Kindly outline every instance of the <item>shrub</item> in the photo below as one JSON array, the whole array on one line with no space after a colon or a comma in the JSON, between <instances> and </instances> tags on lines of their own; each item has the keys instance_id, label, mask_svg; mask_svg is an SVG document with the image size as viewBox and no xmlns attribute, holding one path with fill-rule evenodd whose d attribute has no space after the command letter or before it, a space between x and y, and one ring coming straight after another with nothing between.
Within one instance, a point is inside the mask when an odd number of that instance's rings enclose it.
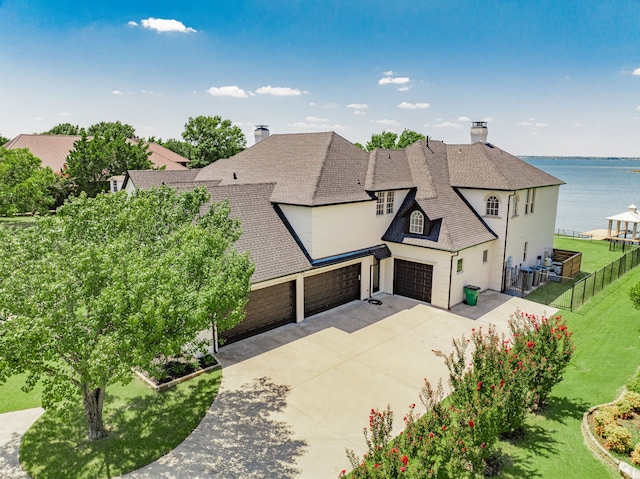
<instances>
[{"instance_id":1,"label":"shrub","mask_svg":"<svg viewBox=\"0 0 640 479\"><path fill-rule=\"evenodd\" d=\"M615 405L601 406L595 413L593 417L595 428L595 433L604 438L605 438L605 431L607 426L616 424L616 419L618 416L618 409Z\"/></svg>"},{"instance_id":2,"label":"shrub","mask_svg":"<svg viewBox=\"0 0 640 479\"><path fill-rule=\"evenodd\" d=\"M628 391L623 395L622 399L628 403L634 413L640 413L640 393L632 391Z\"/></svg>"},{"instance_id":3,"label":"shrub","mask_svg":"<svg viewBox=\"0 0 640 479\"><path fill-rule=\"evenodd\" d=\"M640 443L639 443L637 444L636 444L630 456L633 463L636 465L640 466Z\"/></svg>"},{"instance_id":4,"label":"shrub","mask_svg":"<svg viewBox=\"0 0 640 479\"><path fill-rule=\"evenodd\" d=\"M616 424L608 424L605 428L604 432L605 438L605 447L613 451L624 454L628 453L633 449L633 445L631 433L625 428Z\"/></svg>"},{"instance_id":5,"label":"shrub","mask_svg":"<svg viewBox=\"0 0 640 479\"><path fill-rule=\"evenodd\" d=\"M509 327L511 332L513 345L513 352L522 363L527 379L527 383L534 386L530 393L529 406L533 409L538 409L547 399L553 386L562 380L562 376L573 354L574 347L570 332L561 316L557 316L550 318L542 317L518 311L509 319Z\"/></svg>"},{"instance_id":6,"label":"shrub","mask_svg":"<svg viewBox=\"0 0 640 479\"><path fill-rule=\"evenodd\" d=\"M626 385L627 390L633 392L640 393L640 370L638 370L631 379L630 379Z\"/></svg>"}]
</instances>

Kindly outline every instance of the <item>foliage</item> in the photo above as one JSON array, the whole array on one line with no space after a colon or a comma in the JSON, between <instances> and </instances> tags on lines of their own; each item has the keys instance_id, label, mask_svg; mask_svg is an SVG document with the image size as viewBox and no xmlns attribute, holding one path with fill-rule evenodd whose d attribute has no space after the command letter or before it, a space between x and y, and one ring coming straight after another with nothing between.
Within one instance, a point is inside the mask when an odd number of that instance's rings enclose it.
<instances>
[{"instance_id":1,"label":"foliage","mask_svg":"<svg viewBox=\"0 0 640 479\"><path fill-rule=\"evenodd\" d=\"M625 454L630 452L633 448L631 433L624 427L614 423L605 426L603 434L605 441L605 447L615 452Z\"/></svg>"},{"instance_id":2,"label":"foliage","mask_svg":"<svg viewBox=\"0 0 640 479\"><path fill-rule=\"evenodd\" d=\"M67 157L67 172L79 191L84 191L90 196L94 196L98 193L104 191L109 187L107 181L111 176L124 174L129 169L149 169L153 166L149 159L150 154L147 144L143 142L132 142L121 132L107 129L103 132L90 138L84 133L81 139L74 143L74 148Z\"/></svg>"},{"instance_id":3,"label":"foliage","mask_svg":"<svg viewBox=\"0 0 640 479\"><path fill-rule=\"evenodd\" d=\"M562 380L563 374L571 359L574 347L570 332L561 316L556 316L552 318L540 317L522 312L518 312L510 318L509 325L513 347L513 353L522 361L526 383L533 386L529 402L529 407L536 409L546 402L553 386Z\"/></svg>"},{"instance_id":4,"label":"foliage","mask_svg":"<svg viewBox=\"0 0 640 479\"><path fill-rule=\"evenodd\" d=\"M78 403L66 414L56 411L46 411L25 434L20 450L20 462L31 477L53 479L95 479L119 476L137 469L158 459L180 444L199 424L215 397L221 382L221 371L216 371L199 376L162 393L155 392L139 381L134 380L125 385L115 385L108 391L104 414L114 433L99 441L87 441L82 408Z\"/></svg>"},{"instance_id":5,"label":"foliage","mask_svg":"<svg viewBox=\"0 0 640 479\"><path fill-rule=\"evenodd\" d=\"M4 145L10 141L10 139L0 134L0 147Z\"/></svg>"},{"instance_id":6,"label":"foliage","mask_svg":"<svg viewBox=\"0 0 640 479\"><path fill-rule=\"evenodd\" d=\"M395 133L390 131L384 131L380 133L373 133L370 140L364 148L360 143L355 144L366 151L372 151L376 149L405 149L416 141L427 139L424 135L405 128L399 136Z\"/></svg>"},{"instance_id":7,"label":"foliage","mask_svg":"<svg viewBox=\"0 0 640 479\"><path fill-rule=\"evenodd\" d=\"M640 393L640 369L636 371L636 372L631 379L630 378L626 384L627 391L631 391L636 393Z\"/></svg>"},{"instance_id":8,"label":"foliage","mask_svg":"<svg viewBox=\"0 0 640 479\"><path fill-rule=\"evenodd\" d=\"M62 123L57 125L56 125L49 130L41 134L48 135L81 135L86 133L85 129L78 125L74 125L70 123Z\"/></svg>"},{"instance_id":9,"label":"foliage","mask_svg":"<svg viewBox=\"0 0 640 479\"><path fill-rule=\"evenodd\" d=\"M181 141L174 139L169 139L165 141L160 140L158 143L170 150L184 157L185 158L189 159L191 155L191 144L187 143L188 142Z\"/></svg>"},{"instance_id":10,"label":"foliage","mask_svg":"<svg viewBox=\"0 0 640 479\"><path fill-rule=\"evenodd\" d=\"M200 212L208 197L204 188L179 194L166 186L129 197L124 192L100 195L94 199L81 195L59 208L56 216L44 218L32 227L13 231L0 227L0 312L4 311L0 325L0 381L14 374L28 373L26 385L29 389L41 378L43 385L43 404L46 408L67 407L82 395L92 440L105 435L101 415L104 390L108 385L129 380L131 367L147 368L158 355L170 356L203 348L205 343L194 340L200 331L209 330L214 320L222 331L232 327L242 319L253 268L247 254L239 254L233 247L241 232L238 222L230 219L228 204L213 204L206 213Z\"/></svg>"},{"instance_id":11,"label":"foliage","mask_svg":"<svg viewBox=\"0 0 640 479\"><path fill-rule=\"evenodd\" d=\"M0 147L0 215L12 215L16 213L47 212L54 204L54 190L57 180L50 167L42 167L40 159L31 154L28 149L7 149Z\"/></svg>"},{"instance_id":12,"label":"foliage","mask_svg":"<svg viewBox=\"0 0 640 479\"><path fill-rule=\"evenodd\" d=\"M199 116L194 118L189 117L182 134L183 140L190 145L190 168L201 168L222 158L228 158L244 150L246 146L246 139L241 129L233 124L229 119L223 119L219 116Z\"/></svg>"},{"instance_id":13,"label":"foliage","mask_svg":"<svg viewBox=\"0 0 640 479\"><path fill-rule=\"evenodd\" d=\"M629 297L631 300L633 307L640 310L640 282L630 288L629 293Z\"/></svg>"},{"instance_id":14,"label":"foliage","mask_svg":"<svg viewBox=\"0 0 640 479\"><path fill-rule=\"evenodd\" d=\"M89 127L86 133L90 136L111 137L122 136L129 139L135 138L136 136L134 127L130 125L121 123L120 121L112 122L106 122L102 121Z\"/></svg>"},{"instance_id":15,"label":"foliage","mask_svg":"<svg viewBox=\"0 0 640 479\"><path fill-rule=\"evenodd\" d=\"M636 466L640 466L640 443L636 444L633 450L630 455L632 461Z\"/></svg>"}]
</instances>

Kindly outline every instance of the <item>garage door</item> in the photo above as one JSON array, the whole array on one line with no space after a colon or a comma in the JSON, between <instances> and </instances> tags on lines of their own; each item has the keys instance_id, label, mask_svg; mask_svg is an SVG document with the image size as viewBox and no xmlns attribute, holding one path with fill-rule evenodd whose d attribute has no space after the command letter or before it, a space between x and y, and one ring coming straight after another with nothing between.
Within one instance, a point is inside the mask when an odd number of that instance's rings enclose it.
<instances>
[{"instance_id":1,"label":"garage door","mask_svg":"<svg viewBox=\"0 0 640 479\"><path fill-rule=\"evenodd\" d=\"M338 306L354 300L360 299L360 263L316 275L304 278L304 316L307 317Z\"/></svg>"},{"instance_id":2,"label":"garage door","mask_svg":"<svg viewBox=\"0 0 640 479\"><path fill-rule=\"evenodd\" d=\"M231 330L220 333L220 338L224 339L226 344L240 340L295 321L295 282L291 281L273 286L256 290L249 293L245 319Z\"/></svg>"},{"instance_id":3,"label":"garage door","mask_svg":"<svg viewBox=\"0 0 640 479\"><path fill-rule=\"evenodd\" d=\"M394 293L403 296L431 303L433 266L426 264L394 259Z\"/></svg>"}]
</instances>

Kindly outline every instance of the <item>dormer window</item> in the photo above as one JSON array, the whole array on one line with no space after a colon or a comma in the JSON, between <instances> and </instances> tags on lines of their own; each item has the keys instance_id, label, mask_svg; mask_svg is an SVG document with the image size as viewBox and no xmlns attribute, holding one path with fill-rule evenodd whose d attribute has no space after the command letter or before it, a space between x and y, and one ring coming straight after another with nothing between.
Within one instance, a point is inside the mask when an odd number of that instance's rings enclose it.
<instances>
[{"instance_id":1,"label":"dormer window","mask_svg":"<svg viewBox=\"0 0 640 479\"><path fill-rule=\"evenodd\" d=\"M385 192L378 192L377 194L376 215L380 216L384 215L385 207Z\"/></svg>"},{"instance_id":2,"label":"dormer window","mask_svg":"<svg viewBox=\"0 0 640 479\"><path fill-rule=\"evenodd\" d=\"M418 234L422 235L424 231L424 216L421 212L417 210L411 213L410 218L409 232L413 234Z\"/></svg>"},{"instance_id":3,"label":"dormer window","mask_svg":"<svg viewBox=\"0 0 640 479\"><path fill-rule=\"evenodd\" d=\"M496 196L491 196L487 199L486 208L486 216L498 217L499 213L499 198Z\"/></svg>"}]
</instances>

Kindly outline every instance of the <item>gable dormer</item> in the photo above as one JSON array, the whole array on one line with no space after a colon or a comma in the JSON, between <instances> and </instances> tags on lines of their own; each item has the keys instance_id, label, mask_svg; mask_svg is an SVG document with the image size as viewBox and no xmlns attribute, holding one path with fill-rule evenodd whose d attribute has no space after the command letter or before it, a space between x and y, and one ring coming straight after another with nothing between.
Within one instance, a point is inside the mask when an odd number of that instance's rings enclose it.
<instances>
[{"instance_id":1,"label":"gable dormer","mask_svg":"<svg viewBox=\"0 0 640 479\"><path fill-rule=\"evenodd\" d=\"M398 212L382 239L388 241L402 243L406 240L426 240L436 242L438 241L442 219L431 219L415 198L415 189L407 195L404 203Z\"/></svg>"}]
</instances>

